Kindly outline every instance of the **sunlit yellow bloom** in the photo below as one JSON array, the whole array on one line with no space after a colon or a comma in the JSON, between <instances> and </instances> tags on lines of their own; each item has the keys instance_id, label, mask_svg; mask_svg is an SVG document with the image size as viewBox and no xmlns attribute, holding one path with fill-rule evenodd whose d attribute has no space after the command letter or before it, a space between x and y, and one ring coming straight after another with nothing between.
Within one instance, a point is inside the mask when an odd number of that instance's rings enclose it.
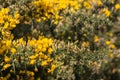
<instances>
[{"instance_id":1,"label":"sunlit yellow bloom","mask_svg":"<svg viewBox=\"0 0 120 80\"><path fill-rule=\"evenodd\" d=\"M12 53L16 53L17 52L15 48L11 48L11 51Z\"/></svg>"},{"instance_id":2,"label":"sunlit yellow bloom","mask_svg":"<svg viewBox=\"0 0 120 80\"><path fill-rule=\"evenodd\" d=\"M46 55L44 55L44 59L48 59L48 56Z\"/></svg>"},{"instance_id":3,"label":"sunlit yellow bloom","mask_svg":"<svg viewBox=\"0 0 120 80\"><path fill-rule=\"evenodd\" d=\"M44 58L45 55L41 52L39 53L40 57L39 55L40 58Z\"/></svg>"},{"instance_id":4,"label":"sunlit yellow bloom","mask_svg":"<svg viewBox=\"0 0 120 80\"><path fill-rule=\"evenodd\" d=\"M37 57L34 55L28 57L31 59L35 59Z\"/></svg>"},{"instance_id":5,"label":"sunlit yellow bloom","mask_svg":"<svg viewBox=\"0 0 120 80\"><path fill-rule=\"evenodd\" d=\"M83 4L86 9L91 9L92 7L92 5L86 1L85 0Z\"/></svg>"},{"instance_id":6,"label":"sunlit yellow bloom","mask_svg":"<svg viewBox=\"0 0 120 80\"><path fill-rule=\"evenodd\" d=\"M38 22L41 22L41 19L39 18L35 20Z\"/></svg>"},{"instance_id":7,"label":"sunlit yellow bloom","mask_svg":"<svg viewBox=\"0 0 120 80\"><path fill-rule=\"evenodd\" d=\"M83 0L79 0L80 4Z\"/></svg>"},{"instance_id":8,"label":"sunlit yellow bloom","mask_svg":"<svg viewBox=\"0 0 120 80\"><path fill-rule=\"evenodd\" d=\"M6 41L6 46L9 47L11 46L11 40L6 40L5 43Z\"/></svg>"},{"instance_id":9,"label":"sunlit yellow bloom","mask_svg":"<svg viewBox=\"0 0 120 80\"><path fill-rule=\"evenodd\" d=\"M42 61L41 66L45 66L48 65L47 61Z\"/></svg>"},{"instance_id":10,"label":"sunlit yellow bloom","mask_svg":"<svg viewBox=\"0 0 120 80\"><path fill-rule=\"evenodd\" d=\"M6 46L2 46L1 48L0 46L0 54L1 54L6 50Z\"/></svg>"},{"instance_id":11,"label":"sunlit yellow bloom","mask_svg":"<svg viewBox=\"0 0 120 80\"><path fill-rule=\"evenodd\" d=\"M11 59L9 57L5 56L4 57L4 61L6 62L10 62Z\"/></svg>"},{"instance_id":12,"label":"sunlit yellow bloom","mask_svg":"<svg viewBox=\"0 0 120 80\"><path fill-rule=\"evenodd\" d=\"M43 47L42 50L42 52L45 52L47 50L46 47Z\"/></svg>"},{"instance_id":13,"label":"sunlit yellow bloom","mask_svg":"<svg viewBox=\"0 0 120 80\"><path fill-rule=\"evenodd\" d=\"M47 62L50 62L54 60L51 58L47 58Z\"/></svg>"},{"instance_id":14,"label":"sunlit yellow bloom","mask_svg":"<svg viewBox=\"0 0 120 80\"><path fill-rule=\"evenodd\" d=\"M15 19L21 18L20 17L20 15L17 11L14 15Z\"/></svg>"},{"instance_id":15,"label":"sunlit yellow bloom","mask_svg":"<svg viewBox=\"0 0 120 80\"><path fill-rule=\"evenodd\" d=\"M51 48L50 49L49 47L48 52L50 55L53 51L53 49Z\"/></svg>"},{"instance_id":16,"label":"sunlit yellow bloom","mask_svg":"<svg viewBox=\"0 0 120 80\"><path fill-rule=\"evenodd\" d=\"M2 8L1 12L5 14L9 14L8 13L10 10L10 8Z\"/></svg>"},{"instance_id":17,"label":"sunlit yellow bloom","mask_svg":"<svg viewBox=\"0 0 120 80\"><path fill-rule=\"evenodd\" d=\"M24 38L20 38L18 41L20 44L25 45L27 43L22 39Z\"/></svg>"},{"instance_id":18,"label":"sunlit yellow bloom","mask_svg":"<svg viewBox=\"0 0 120 80\"><path fill-rule=\"evenodd\" d=\"M11 66L11 64L6 64L3 66L3 70L5 70Z\"/></svg>"},{"instance_id":19,"label":"sunlit yellow bloom","mask_svg":"<svg viewBox=\"0 0 120 80\"><path fill-rule=\"evenodd\" d=\"M42 51L42 45L39 44L37 47L38 50Z\"/></svg>"},{"instance_id":20,"label":"sunlit yellow bloom","mask_svg":"<svg viewBox=\"0 0 120 80\"><path fill-rule=\"evenodd\" d=\"M31 47L34 47L36 43L36 40L29 40L28 43Z\"/></svg>"},{"instance_id":21,"label":"sunlit yellow bloom","mask_svg":"<svg viewBox=\"0 0 120 80\"><path fill-rule=\"evenodd\" d=\"M30 60L30 64L32 65L35 64L36 60Z\"/></svg>"},{"instance_id":22,"label":"sunlit yellow bloom","mask_svg":"<svg viewBox=\"0 0 120 80\"><path fill-rule=\"evenodd\" d=\"M4 27L5 29L9 27L9 23L7 21L4 25Z\"/></svg>"},{"instance_id":23,"label":"sunlit yellow bloom","mask_svg":"<svg viewBox=\"0 0 120 80\"><path fill-rule=\"evenodd\" d=\"M51 69L48 69L48 73L49 73L53 72L56 68L56 65L52 64Z\"/></svg>"},{"instance_id":24,"label":"sunlit yellow bloom","mask_svg":"<svg viewBox=\"0 0 120 80\"><path fill-rule=\"evenodd\" d=\"M84 47L88 47L89 46L89 42L82 42L82 46Z\"/></svg>"},{"instance_id":25,"label":"sunlit yellow bloom","mask_svg":"<svg viewBox=\"0 0 120 80\"><path fill-rule=\"evenodd\" d=\"M99 39L97 35L95 35L94 38L94 42L98 42Z\"/></svg>"},{"instance_id":26,"label":"sunlit yellow bloom","mask_svg":"<svg viewBox=\"0 0 120 80\"><path fill-rule=\"evenodd\" d=\"M107 9L105 7L102 11L108 18L111 14L111 12Z\"/></svg>"},{"instance_id":27,"label":"sunlit yellow bloom","mask_svg":"<svg viewBox=\"0 0 120 80\"><path fill-rule=\"evenodd\" d=\"M97 3L98 6L101 6L102 4L101 0L98 0Z\"/></svg>"},{"instance_id":28,"label":"sunlit yellow bloom","mask_svg":"<svg viewBox=\"0 0 120 80\"><path fill-rule=\"evenodd\" d=\"M104 42L108 45L110 45L112 43L109 41Z\"/></svg>"},{"instance_id":29,"label":"sunlit yellow bloom","mask_svg":"<svg viewBox=\"0 0 120 80\"><path fill-rule=\"evenodd\" d=\"M115 7L116 10L120 9L120 4L116 4Z\"/></svg>"},{"instance_id":30,"label":"sunlit yellow bloom","mask_svg":"<svg viewBox=\"0 0 120 80\"><path fill-rule=\"evenodd\" d=\"M0 23L3 24L4 22L3 18L0 18Z\"/></svg>"}]
</instances>

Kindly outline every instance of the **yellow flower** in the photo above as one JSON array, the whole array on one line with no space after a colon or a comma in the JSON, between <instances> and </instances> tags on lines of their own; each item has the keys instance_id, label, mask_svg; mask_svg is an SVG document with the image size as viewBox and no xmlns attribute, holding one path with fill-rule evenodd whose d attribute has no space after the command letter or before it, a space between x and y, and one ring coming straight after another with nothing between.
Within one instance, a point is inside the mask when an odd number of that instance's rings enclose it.
<instances>
[{"instance_id":1,"label":"yellow flower","mask_svg":"<svg viewBox=\"0 0 120 80\"><path fill-rule=\"evenodd\" d=\"M97 35L95 35L94 38L94 42L98 42L98 40L99 40Z\"/></svg>"},{"instance_id":2,"label":"yellow flower","mask_svg":"<svg viewBox=\"0 0 120 80\"><path fill-rule=\"evenodd\" d=\"M8 29L9 24L7 21L4 25L5 30L7 27Z\"/></svg>"},{"instance_id":3,"label":"yellow flower","mask_svg":"<svg viewBox=\"0 0 120 80\"><path fill-rule=\"evenodd\" d=\"M3 24L5 22L3 18L0 18L0 23Z\"/></svg>"},{"instance_id":4,"label":"yellow flower","mask_svg":"<svg viewBox=\"0 0 120 80\"><path fill-rule=\"evenodd\" d=\"M88 2L86 1L85 0L83 4L86 9L91 9L92 7L92 5Z\"/></svg>"},{"instance_id":5,"label":"yellow flower","mask_svg":"<svg viewBox=\"0 0 120 80\"><path fill-rule=\"evenodd\" d=\"M43 53L44 52L47 50L44 46L42 49Z\"/></svg>"},{"instance_id":6,"label":"yellow flower","mask_svg":"<svg viewBox=\"0 0 120 80\"><path fill-rule=\"evenodd\" d=\"M82 46L84 47L88 47L89 46L89 42L88 41L86 42L82 42Z\"/></svg>"},{"instance_id":7,"label":"yellow flower","mask_svg":"<svg viewBox=\"0 0 120 80\"><path fill-rule=\"evenodd\" d=\"M32 47L34 47L36 42L36 40L28 40L28 44Z\"/></svg>"},{"instance_id":8,"label":"yellow flower","mask_svg":"<svg viewBox=\"0 0 120 80\"><path fill-rule=\"evenodd\" d=\"M10 27L12 27L12 28L16 27L16 20L14 19L10 19Z\"/></svg>"},{"instance_id":9,"label":"yellow flower","mask_svg":"<svg viewBox=\"0 0 120 80\"><path fill-rule=\"evenodd\" d=\"M83 0L77 0L81 3Z\"/></svg>"},{"instance_id":10,"label":"yellow flower","mask_svg":"<svg viewBox=\"0 0 120 80\"><path fill-rule=\"evenodd\" d=\"M34 76L34 72L30 71L27 71L27 75L30 76Z\"/></svg>"},{"instance_id":11,"label":"yellow flower","mask_svg":"<svg viewBox=\"0 0 120 80\"><path fill-rule=\"evenodd\" d=\"M3 70L5 70L11 66L11 64L6 64L3 66Z\"/></svg>"},{"instance_id":12,"label":"yellow flower","mask_svg":"<svg viewBox=\"0 0 120 80\"><path fill-rule=\"evenodd\" d=\"M48 69L48 73L49 73L53 72L56 68L56 65L52 64L51 69Z\"/></svg>"},{"instance_id":13,"label":"yellow flower","mask_svg":"<svg viewBox=\"0 0 120 80\"><path fill-rule=\"evenodd\" d=\"M17 52L15 48L11 48L11 51L12 53L16 53Z\"/></svg>"},{"instance_id":14,"label":"yellow flower","mask_svg":"<svg viewBox=\"0 0 120 80\"><path fill-rule=\"evenodd\" d=\"M5 48L7 47L3 46L1 47L0 48L0 54L1 54L7 49Z\"/></svg>"},{"instance_id":15,"label":"yellow flower","mask_svg":"<svg viewBox=\"0 0 120 80\"><path fill-rule=\"evenodd\" d=\"M36 60L30 60L30 64L32 65L35 64Z\"/></svg>"},{"instance_id":16,"label":"yellow flower","mask_svg":"<svg viewBox=\"0 0 120 80\"><path fill-rule=\"evenodd\" d=\"M39 18L35 20L38 22L41 22L41 19Z\"/></svg>"},{"instance_id":17,"label":"yellow flower","mask_svg":"<svg viewBox=\"0 0 120 80\"><path fill-rule=\"evenodd\" d=\"M49 58L48 57L47 62L50 62L54 60L50 58Z\"/></svg>"},{"instance_id":18,"label":"yellow flower","mask_svg":"<svg viewBox=\"0 0 120 80\"><path fill-rule=\"evenodd\" d=\"M108 55L111 59L112 57L113 59L114 55L113 53L109 53Z\"/></svg>"},{"instance_id":19,"label":"yellow flower","mask_svg":"<svg viewBox=\"0 0 120 80\"><path fill-rule=\"evenodd\" d=\"M29 57L31 59L35 59L36 57L37 56L33 55Z\"/></svg>"},{"instance_id":20,"label":"yellow flower","mask_svg":"<svg viewBox=\"0 0 120 80\"><path fill-rule=\"evenodd\" d=\"M21 38L18 40L20 44L24 44L26 42L22 39L24 38Z\"/></svg>"},{"instance_id":21,"label":"yellow flower","mask_svg":"<svg viewBox=\"0 0 120 80\"><path fill-rule=\"evenodd\" d=\"M20 15L17 11L14 15L15 19L21 18L20 17Z\"/></svg>"},{"instance_id":22,"label":"yellow flower","mask_svg":"<svg viewBox=\"0 0 120 80\"><path fill-rule=\"evenodd\" d=\"M4 56L4 61L6 62L10 62L10 58L6 56Z\"/></svg>"},{"instance_id":23,"label":"yellow flower","mask_svg":"<svg viewBox=\"0 0 120 80\"><path fill-rule=\"evenodd\" d=\"M53 51L53 49L51 48L50 49L49 47L48 52L50 55Z\"/></svg>"},{"instance_id":24,"label":"yellow flower","mask_svg":"<svg viewBox=\"0 0 120 80\"><path fill-rule=\"evenodd\" d=\"M120 4L116 4L115 7L116 10L120 9Z\"/></svg>"},{"instance_id":25,"label":"yellow flower","mask_svg":"<svg viewBox=\"0 0 120 80\"><path fill-rule=\"evenodd\" d=\"M101 0L98 0L97 5L99 6L103 5L102 4Z\"/></svg>"},{"instance_id":26,"label":"yellow flower","mask_svg":"<svg viewBox=\"0 0 120 80\"><path fill-rule=\"evenodd\" d=\"M42 49L42 45L39 44L37 47L37 48L40 52Z\"/></svg>"},{"instance_id":27,"label":"yellow flower","mask_svg":"<svg viewBox=\"0 0 120 80\"><path fill-rule=\"evenodd\" d=\"M42 61L41 66L46 66L48 64L47 61Z\"/></svg>"},{"instance_id":28,"label":"yellow flower","mask_svg":"<svg viewBox=\"0 0 120 80\"><path fill-rule=\"evenodd\" d=\"M116 48L115 47L115 45L114 44L110 44L109 48L110 47L112 49Z\"/></svg>"},{"instance_id":29,"label":"yellow flower","mask_svg":"<svg viewBox=\"0 0 120 80\"><path fill-rule=\"evenodd\" d=\"M108 45L110 45L112 43L109 41L104 42Z\"/></svg>"},{"instance_id":30,"label":"yellow flower","mask_svg":"<svg viewBox=\"0 0 120 80\"><path fill-rule=\"evenodd\" d=\"M104 8L102 11L107 17L109 17L111 13L109 10Z\"/></svg>"},{"instance_id":31,"label":"yellow flower","mask_svg":"<svg viewBox=\"0 0 120 80\"><path fill-rule=\"evenodd\" d=\"M46 56L41 52L40 51L39 56L40 58L44 58Z\"/></svg>"},{"instance_id":32,"label":"yellow flower","mask_svg":"<svg viewBox=\"0 0 120 80\"><path fill-rule=\"evenodd\" d=\"M11 46L11 40L6 40L6 46L9 47Z\"/></svg>"},{"instance_id":33,"label":"yellow flower","mask_svg":"<svg viewBox=\"0 0 120 80\"><path fill-rule=\"evenodd\" d=\"M7 13L11 10L8 8L2 8L1 12L5 14L9 14Z\"/></svg>"}]
</instances>

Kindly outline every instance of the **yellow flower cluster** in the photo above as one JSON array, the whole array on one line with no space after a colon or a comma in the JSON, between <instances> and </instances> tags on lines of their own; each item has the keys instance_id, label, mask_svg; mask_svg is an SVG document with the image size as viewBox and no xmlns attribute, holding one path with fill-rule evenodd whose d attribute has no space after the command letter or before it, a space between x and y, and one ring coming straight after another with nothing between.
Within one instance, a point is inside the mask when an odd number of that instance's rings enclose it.
<instances>
[{"instance_id":1,"label":"yellow flower cluster","mask_svg":"<svg viewBox=\"0 0 120 80\"><path fill-rule=\"evenodd\" d=\"M111 49L113 49L117 47L113 44L115 43L110 42L112 41L106 40L105 44Z\"/></svg>"},{"instance_id":2,"label":"yellow flower cluster","mask_svg":"<svg viewBox=\"0 0 120 80\"><path fill-rule=\"evenodd\" d=\"M106 35L111 38L109 40L105 40L105 43L107 47L111 49L115 49L116 47L114 43L116 42L112 39L115 39L113 38L114 36L112 32L106 32Z\"/></svg>"},{"instance_id":3,"label":"yellow flower cluster","mask_svg":"<svg viewBox=\"0 0 120 80\"><path fill-rule=\"evenodd\" d=\"M8 68L13 67L13 64L16 65L15 63L20 63L18 64L22 63L24 66L24 63L28 65L29 66L34 66L34 70L33 68L32 71L26 70L28 71L22 70L20 69L18 72L17 78L20 78L20 74L24 74L33 79L34 80L34 76L37 71L38 73L38 68L41 67L45 68L47 71L47 73L53 73L54 71L57 67L56 63L54 59L54 57L52 57L53 53L52 45L53 43L53 39L44 37L45 36L41 36L37 39L30 37L28 37L28 41L27 42L22 38L15 40L14 39L11 43L7 42L7 46L10 46L7 51L6 54L3 55L4 62L3 62L1 71L7 70ZM15 71L12 68L11 69L10 73L12 73ZM27 61L24 60L27 59ZM25 56L20 56L23 55ZM13 61L15 62L14 64ZM0 50L2 50L1 48ZM30 49L30 53L29 51ZM8 77L7 79L9 79ZM4 80L4 77L3 78Z\"/></svg>"},{"instance_id":4,"label":"yellow flower cluster","mask_svg":"<svg viewBox=\"0 0 120 80\"><path fill-rule=\"evenodd\" d=\"M15 28L18 23L19 25L19 21L20 15L17 11L13 14L10 15L9 12L10 14L10 9L8 8L2 8L0 11L0 35L1 33L0 38L0 54L1 54L11 46L11 40L12 40L14 36L11 34L11 30Z\"/></svg>"},{"instance_id":5,"label":"yellow flower cluster","mask_svg":"<svg viewBox=\"0 0 120 80\"><path fill-rule=\"evenodd\" d=\"M39 21L44 20L53 19L55 24L56 24L59 22L57 21L63 17L59 15L63 9L64 10L67 9L67 8L72 11L77 10L78 10L80 6L79 7L79 2L81 1L75 0L34 0L33 3L32 3L35 8L35 9L32 15L35 16L36 20L36 21L41 22Z\"/></svg>"},{"instance_id":6,"label":"yellow flower cluster","mask_svg":"<svg viewBox=\"0 0 120 80\"><path fill-rule=\"evenodd\" d=\"M46 38L42 36L41 36L37 39L39 40L33 39L28 40L28 46L29 46L34 50L34 54L30 55L29 57L30 61L30 65L32 65L36 64L37 61L36 60L38 60L38 62L42 63L41 64L41 66L45 67L46 66L50 66L51 63L52 65L53 59L51 56L53 51L53 50L51 46L52 46L53 40L51 39Z\"/></svg>"},{"instance_id":7,"label":"yellow flower cluster","mask_svg":"<svg viewBox=\"0 0 120 80\"><path fill-rule=\"evenodd\" d=\"M111 13L108 9L104 8L103 10L102 8L102 12L108 17L112 14Z\"/></svg>"},{"instance_id":8,"label":"yellow flower cluster","mask_svg":"<svg viewBox=\"0 0 120 80\"><path fill-rule=\"evenodd\" d=\"M8 35L6 34L10 32L9 31L16 27L17 23L18 25L19 23L20 14L16 11L12 17L12 13L11 15L9 15L10 9L8 8L2 8L0 12L0 30L2 33L2 35L6 35L4 34Z\"/></svg>"},{"instance_id":9,"label":"yellow flower cluster","mask_svg":"<svg viewBox=\"0 0 120 80\"><path fill-rule=\"evenodd\" d=\"M95 6L101 6L102 5L102 1L100 0L87 0L83 1L83 6L87 9L91 9Z\"/></svg>"},{"instance_id":10,"label":"yellow flower cluster","mask_svg":"<svg viewBox=\"0 0 120 80\"><path fill-rule=\"evenodd\" d=\"M9 47L10 49L11 44L11 40L0 40L0 55L4 53L6 53L4 52L8 50Z\"/></svg>"},{"instance_id":11,"label":"yellow flower cluster","mask_svg":"<svg viewBox=\"0 0 120 80\"><path fill-rule=\"evenodd\" d=\"M50 52L51 47L50 46L52 45L53 41L52 39L45 38L42 36L40 36L38 40L34 39L28 40L28 45L30 45L30 47L34 48L36 53L41 52L46 52L48 48L49 54L51 54L51 50Z\"/></svg>"}]
</instances>

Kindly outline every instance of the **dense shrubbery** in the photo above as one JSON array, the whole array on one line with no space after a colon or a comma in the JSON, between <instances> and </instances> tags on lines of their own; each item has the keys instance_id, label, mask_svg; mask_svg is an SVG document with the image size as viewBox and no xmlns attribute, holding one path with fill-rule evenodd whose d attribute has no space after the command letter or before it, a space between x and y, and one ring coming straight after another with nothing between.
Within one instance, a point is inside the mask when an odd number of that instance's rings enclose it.
<instances>
[{"instance_id":1,"label":"dense shrubbery","mask_svg":"<svg viewBox=\"0 0 120 80\"><path fill-rule=\"evenodd\" d=\"M0 80L29 80L27 79L34 80L109 80L120 79L120 63L119 65L120 59L120 27L119 29L120 23L120 0L20 0L16 1L12 0L0 0L0 64Z\"/></svg>"}]
</instances>

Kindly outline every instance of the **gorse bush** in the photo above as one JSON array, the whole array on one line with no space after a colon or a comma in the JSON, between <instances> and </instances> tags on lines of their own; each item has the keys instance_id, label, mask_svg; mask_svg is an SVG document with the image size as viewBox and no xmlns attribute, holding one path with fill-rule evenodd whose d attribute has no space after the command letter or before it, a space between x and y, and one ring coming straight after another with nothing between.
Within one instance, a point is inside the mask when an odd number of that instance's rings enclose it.
<instances>
[{"instance_id":1,"label":"gorse bush","mask_svg":"<svg viewBox=\"0 0 120 80\"><path fill-rule=\"evenodd\" d=\"M120 49L120 44L119 40L120 32L120 1L118 0L20 0L16 1L12 0L0 0L0 64L0 80L29 80L27 79L34 80L107 80L120 79L120 67L119 63L120 59L119 53L120 55L119 47Z\"/></svg>"}]
</instances>

